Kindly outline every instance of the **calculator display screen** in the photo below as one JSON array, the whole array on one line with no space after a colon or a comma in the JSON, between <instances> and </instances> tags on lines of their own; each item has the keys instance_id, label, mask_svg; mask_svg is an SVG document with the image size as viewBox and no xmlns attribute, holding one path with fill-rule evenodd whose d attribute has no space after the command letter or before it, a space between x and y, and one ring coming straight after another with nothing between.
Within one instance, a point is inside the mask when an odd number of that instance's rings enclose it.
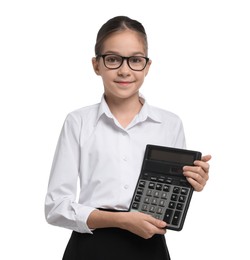
<instances>
[{"instance_id":1,"label":"calculator display screen","mask_svg":"<svg viewBox=\"0 0 250 260\"><path fill-rule=\"evenodd\" d=\"M150 152L149 157L149 159L153 160L157 160L169 162L184 164L188 165L192 165L195 159L193 154L181 153L169 152L171 151L156 150L152 149Z\"/></svg>"}]
</instances>

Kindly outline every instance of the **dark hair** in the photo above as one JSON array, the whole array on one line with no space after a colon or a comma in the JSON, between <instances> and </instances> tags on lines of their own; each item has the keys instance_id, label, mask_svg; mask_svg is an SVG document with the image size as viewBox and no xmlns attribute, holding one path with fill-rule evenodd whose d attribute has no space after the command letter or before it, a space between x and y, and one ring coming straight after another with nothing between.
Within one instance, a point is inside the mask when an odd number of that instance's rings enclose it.
<instances>
[{"instance_id":1,"label":"dark hair","mask_svg":"<svg viewBox=\"0 0 250 260\"><path fill-rule=\"evenodd\" d=\"M145 30L142 24L141 23L126 16L117 16L115 17L114 17L109 20L104 24L102 26L98 32L96 40L95 49L95 54L96 56L102 54L102 50L104 42L107 38L109 36L113 33L120 31L122 31L128 29L138 32L142 37L143 41L144 40L146 55L148 51L148 47L147 36Z\"/></svg>"}]
</instances>

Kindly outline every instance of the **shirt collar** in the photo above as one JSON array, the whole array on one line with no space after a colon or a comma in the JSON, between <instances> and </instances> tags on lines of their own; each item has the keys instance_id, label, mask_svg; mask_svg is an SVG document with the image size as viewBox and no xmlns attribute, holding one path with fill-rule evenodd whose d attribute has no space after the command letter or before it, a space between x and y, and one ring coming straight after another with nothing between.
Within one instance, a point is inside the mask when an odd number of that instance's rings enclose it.
<instances>
[{"instance_id":1,"label":"shirt collar","mask_svg":"<svg viewBox=\"0 0 250 260\"><path fill-rule=\"evenodd\" d=\"M137 122L141 122L145 121L149 119L156 122L161 123L162 121L161 117L157 114L156 114L152 108L147 102L143 95L140 92L139 94L139 98L143 105L141 110L140 111L137 116ZM97 124L100 119L104 114L108 117L112 119L115 119L108 106L105 99L104 95L103 93L101 100L98 111L95 124Z\"/></svg>"},{"instance_id":2,"label":"shirt collar","mask_svg":"<svg viewBox=\"0 0 250 260\"><path fill-rule=\"evenodd\" d=\"M147 102L144 96L140 93L139 96L140 99L143 104L142 108L138 115L138 119L140 122L145 121L149 119L151 119L153 121L160 123L162 122L162 120L160 116L154 112L154 110Z\"/></svg>"},{"instance_id":3,"label":"shirt collar","mask_svg":"<svg viewBox=\"0 0 250 260\"><path fill-rule=\"evenodd\" d=\"M95 124L97 124L100 119L102 116L102 115L106 114L107 117L112 118L113 118L113 116L107 104L103 93L101 100L100 105L99 103L99 108L98 110Z\"/></svg>"}]
</instances>

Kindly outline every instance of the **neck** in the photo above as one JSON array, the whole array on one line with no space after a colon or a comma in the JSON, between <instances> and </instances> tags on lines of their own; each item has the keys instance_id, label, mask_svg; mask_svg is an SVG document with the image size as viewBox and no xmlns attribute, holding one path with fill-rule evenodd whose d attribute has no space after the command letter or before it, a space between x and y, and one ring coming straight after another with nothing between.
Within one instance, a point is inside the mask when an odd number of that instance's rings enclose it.
<instances>
[{"instance_id":1,"label":"neck","mask_svg":"<svg viewBox=\"0 0 250 260\"><path fill-rule=\"evenodd\" d=\"M119 98L115 99L111 98L111 99L107 96L105 96L106 101L111 111L114 116L123 127L126 127L134 118L139 112L141 110L142 104L142 103L139 98L138 94L132 97L125 99L127 98Z\"/></svg>"}]
</instances>

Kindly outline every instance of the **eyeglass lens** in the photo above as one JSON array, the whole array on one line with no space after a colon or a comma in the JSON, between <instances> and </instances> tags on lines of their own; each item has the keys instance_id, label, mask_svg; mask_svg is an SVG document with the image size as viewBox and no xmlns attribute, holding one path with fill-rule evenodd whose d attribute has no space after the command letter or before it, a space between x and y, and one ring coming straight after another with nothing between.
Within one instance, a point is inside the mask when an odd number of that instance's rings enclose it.
<instances>
[{"instance_id":1,"label":"eyeglass lens","mask_svg":"<svg viewBox=\"0 0 250 260\"><path fill-rule=\"evenodd\" d=\"M104 58L104 62L106 67L111 69L115 69L120 67L122 64L124 59L127 59L128 64L131 69L134 70L143 70L145 67L147 63L147 59L145 57L137 56L133 56L126 58L121 57L123 56L115 55L106 55Z\"/></svg>"}]
</instances>

